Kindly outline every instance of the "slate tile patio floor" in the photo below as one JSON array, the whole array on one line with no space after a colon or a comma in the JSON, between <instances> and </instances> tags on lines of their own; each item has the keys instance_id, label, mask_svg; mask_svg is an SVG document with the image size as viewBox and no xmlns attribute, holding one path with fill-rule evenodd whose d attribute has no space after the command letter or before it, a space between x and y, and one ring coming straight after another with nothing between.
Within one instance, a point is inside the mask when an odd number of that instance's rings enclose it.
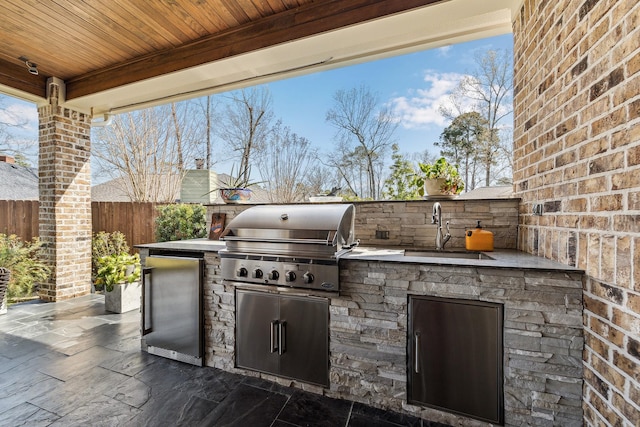
<instances>
[{"instance_id":1,"label":"slate tile patio floor","mask_svg":"<svg viewBox=\"0 0 640 427\"><path fill-rule=\"evenodd\" d=\"M11 306L6 315L0 316L0 426L240 426L244 427L341 426L361 427L442 426L405 415L383 411L348 401L332 399L258 379L245 377L206 367L200 368L141 352L139 338L139 314L137 310L122 314L111 314L104 311L104 296L93 294L57 303L31 303Z\"/></svg>"}]
</instances>

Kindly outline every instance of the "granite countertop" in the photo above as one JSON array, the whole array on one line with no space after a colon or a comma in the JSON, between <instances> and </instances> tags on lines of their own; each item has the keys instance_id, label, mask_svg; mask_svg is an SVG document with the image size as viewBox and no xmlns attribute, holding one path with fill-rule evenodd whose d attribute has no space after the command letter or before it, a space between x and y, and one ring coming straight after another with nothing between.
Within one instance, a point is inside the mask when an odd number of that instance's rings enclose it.
<instances>
[{"instance_id":1,"label":"granite countertop","mask_svg":"<svg viewBox=\"0 0 640 427\"><path fill-rule=\"evenodd\" d=\"M462 249L455 249L443 252L453 252L452 257L430 256L413 255L405 254L405 250L400 248L395 249L370 247L359 247L341 256L342 260L372 261L385 262L421 264L444 265L452 265L470 267L507 268L542 270L575 273L584 273L583 270L566 265L540 257L514 250L500 250L476 253L475 258L458 258L469 252ZM210 240L206 238L143 244L134 246L141 249L154 249L176 251L191 251L218 252L226 247L225 241ZM421 252L434 253L433 249L425 249Z\"/></svg>"},{"instance_id":2,"label":"granite countertop","mask_svg":"<svg viewBox=\"0 0 640 427\"><path fill-rule=\"evenodd\" d=\"M175 241L152 243L135 245L136 248L145 249L160 249L176 251L193 251L214 252L218 252L226 247L225 241L211 240L204 238L200 239L194 239Z\"/></svg>"},{"instance_id":3,"label":"granite countertop","mask_svg":"<svg viewBox=\"0 0 640 427\"><path fill-rule=\"evenodd\" d=\"M405 253L404 249L394 249L367 247L359 247L344 255L340 259L371 261L422 264L445 265L451 265L471 267L507 268L543 270L560 272L579 273L584 273L583 270L540 257L514 250L497 250L490 252L468 252L463 249L454 249L443 253L453 252L452 257L440 256L422 256L418 253L414 256ZM466 256L461 254L475 254L475 258L471 259L461 258L455 256ZM432 249L426 249L422 252L434 253Z\"/></svg>"}]
</instances>

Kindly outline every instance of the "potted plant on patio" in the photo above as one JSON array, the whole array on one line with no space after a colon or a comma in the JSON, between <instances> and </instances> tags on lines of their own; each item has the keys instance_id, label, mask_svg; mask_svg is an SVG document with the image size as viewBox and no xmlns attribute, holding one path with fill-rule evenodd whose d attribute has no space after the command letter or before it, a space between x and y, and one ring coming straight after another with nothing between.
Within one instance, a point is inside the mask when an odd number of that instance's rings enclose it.
<instances>
[{"instance_id":1,"label":"potted plant on patio","mask_svg":"<svg viewBox=\"0 0 640 427\"><path fill-rule=\"evenodd\" d=\"M464 187L464 183L456 167L448 162L443 156L433 163L418 163L419 172L415 174L412 181L412 185L417 187L418 193L422 196L426 195L433 196L443 196L454 197L463 191Z\"/></svg>"},{"instance_id":2,"label":"potted plant on patio","mask_svg":"<svg viewBox=\"0 0 640 427\"><path fill-rule=\"evenodd\" d=\"M95 283L100 258L108 255L129 254L130 250L125 234L119 231L108 232L103 231L92 234L92 283L94 287L92 292L103 290L103 286Z\"/></svg>"},{"instance_id":3,"label":"potted plant on patio","mask_svg":"<svg viewBox=\"0 0 640 427\"><path fill-rule=\"evenodd\" d=\"M140 278L141 276L141 268L139 254L113 254L102 257L98 261L98 269L95 280L97 285L104 285L105 295L105 307L106 311L117 313L122 313L140 308L141 288Z\"/></svg>"}]
</instances>

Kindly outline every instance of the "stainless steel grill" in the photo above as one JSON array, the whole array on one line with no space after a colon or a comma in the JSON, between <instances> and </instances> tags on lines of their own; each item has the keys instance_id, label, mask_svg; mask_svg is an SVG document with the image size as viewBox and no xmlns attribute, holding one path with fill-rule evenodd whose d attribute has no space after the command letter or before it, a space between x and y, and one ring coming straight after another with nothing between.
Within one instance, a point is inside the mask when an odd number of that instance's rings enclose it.
<instances>
[{"instance_id":1,"label":"stainless steel grill","mask_svg":"<svg viewBox=\"0 0 640 427\"><path fill-rule=\"evenodd\" d=\"M221 238L226 241L226 250L220 252L223 279L251 283L339 291L339 275L338 262L340 255L358 245L354 235L354 206L349 204L332 204L330 205L269 205L252 207L244 211L230 221Z\"/></svg>"}]
</instances>

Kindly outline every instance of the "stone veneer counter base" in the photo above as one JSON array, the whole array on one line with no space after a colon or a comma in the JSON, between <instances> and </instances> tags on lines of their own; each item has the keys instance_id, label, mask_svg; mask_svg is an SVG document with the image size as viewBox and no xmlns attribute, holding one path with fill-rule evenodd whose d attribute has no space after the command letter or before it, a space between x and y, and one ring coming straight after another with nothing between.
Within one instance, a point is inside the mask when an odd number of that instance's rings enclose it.
<instances>
[{"instance_id":1,"label":"stone veneer counter base","mask_svg":"<svg viewBox=\"0 0 640 427\"><path fill-rule=\"evenodd\" d=\"M404 412L450 425L483 426L488 423L461 416L407 403L407 303L410 295L425 295L493 302L504 304L504 387L505 425L582 425L582 352L584 344L582 325L582 271L513 250L487 253L493 260L406 257L401 250L389 249L359 248L341 258L340 293L320 294L330 299L330 387L324 388L256 372L235 368L235 285L221 281L218 250L224 247L221 243L202 240L146 245L141 246L142 258L150 250L203 250L206 265L204 293L205 315L205 364L232 372L258 377L332 397L348 399L381 408ZM270 286L252 286L266 292L279 292L278 288ZM289 290L289 294L313 294L305 290Z\"/></svg>"}]
</instances>

